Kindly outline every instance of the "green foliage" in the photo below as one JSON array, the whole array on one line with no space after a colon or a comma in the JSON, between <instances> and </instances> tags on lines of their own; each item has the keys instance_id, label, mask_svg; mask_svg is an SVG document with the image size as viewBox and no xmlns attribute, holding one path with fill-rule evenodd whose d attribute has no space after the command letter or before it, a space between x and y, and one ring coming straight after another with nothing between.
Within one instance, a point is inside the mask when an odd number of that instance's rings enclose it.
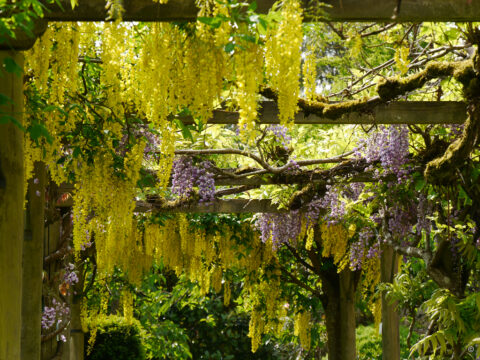
<instances>
[{"instance_id":1,"label":"green foliage","mask_svg":"<svg viewBox=\"0 0 480 360\"><path fill-rule=\"evenodd\" d=\"M206 296L202 296L197 286L191 283L182 277L178 279L171 273L166 272L159 267L154 267L153 271L146 277L142 285L141 292L136 295L135 306L139 319L148 334L145 339L147 354L148 359L276 359L273 353L273 342L268 345L260 347L254 355L251 351L250 340L247 336L249 318L247 313L240 307L233 304L226 307L223 303L223 296L211 293ZM238 293L240 289L237 285L233 291Z\"/></svg>"},{"instance_id":2,"label":"green foliage","mask_svg":"<svg viewBox=\"0 0 480 360\"><path fill-rule=\"evenodd\" d=\"M356 341L358 357L358 360L382 360L382 339L374 325L369 325L367 326L359 326L356 330ZM400 326L400 348L401 350L400 359L407 359L409 355L409 351L407 344L408 328L404 326ZM418 339L418 335L414 333L413 338L414 340Z\"/></svg>"},{"instance_id":3,"label":"green foliage","mask_svg":"<svg viewBox=\"0 0 480 360\"><path fill-rule=\"evenodd\" d=\"M381 337L378 333L378 328L377 330L373 324L368 326L361 326L357 327L356 332L357 351L359 355L359 360L365 360L382 359L382 350Z\"/></svg>"},{"instance_id":4,"label":"green foliage","mask_svg":"<svg viewBox=\"0 0 480 360\"><path fill-rule=\"evenodd\" d=\"M451 356L452 349L457 348L464 349L475 344L480 334L480 293L472 293L462 299L458 298L445 289L438 289L432 295L424 304L425 311L430 320L436 323L438 330L432 334L423 338L414 345L411 351L412 355L415 351L423 355L432 352L434 356Z\"/></svg>"},{"instance_id":5,"label":"green foliage","mask_svg":"<svg viewBox=\"0 0 480 360\"><path fill-rule=\"evenodd\" d=\"M92 321L89 326L90 331L87 337L94 336L95 340L94 344L90 353L86 355L86 359L91 360L109 360L113 358L117 360L145 360L145 351L142 342L142 328L138 321L133 320L130 324L125 318L118 316L111 315L109 316L100 316Z\"/></svg>"},{"instance_id":6,"label":"green foliage","mask_svg":"<svg viewBox=\"0 0 480 360\"><path fill-rule=\"evenodd\" d=\"M399 308L403 308L413 312L427 299L430 297L435 287L433 281L429 280L425 271L422 271L414 275L410 273L401 273L396 276L393 283L383 283L379 285L379 289L386 292L387 299L392 302L397 302Z\"/></svg>"}]
</instances>

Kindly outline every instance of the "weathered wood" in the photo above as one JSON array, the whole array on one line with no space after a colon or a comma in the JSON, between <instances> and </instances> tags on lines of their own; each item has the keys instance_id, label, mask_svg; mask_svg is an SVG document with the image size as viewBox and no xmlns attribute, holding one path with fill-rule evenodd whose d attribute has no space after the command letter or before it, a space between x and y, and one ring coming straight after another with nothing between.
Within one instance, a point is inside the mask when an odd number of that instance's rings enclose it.
<instances>
[{"instance_id":1,"label":"weathered wood","mask_svg":"<svg viewBox=\"0 0 480 360\"><path fill-rule=\"evenodd\" d=\"M466 104L462 102L444 101L446 102L414 101L399 101L376 107L371 114L359 113L352 113L344 115L342 118L335 120L311 114L306 114L301 111L296 114L295 119L295 124L463 124L466 120ZM259 111L258 123L263 124L279 124L278 107L274 101L266 101L261 103ZM211 124L237 124L239 116L238 112L221 110L214 110L212 118L207 121ZM189 116L178 117L185 125L194 124L193 118Z\"/></svg>"},{"instance_id":2,"label":"weathered wood","mask_svg":"<svg viewBox=\"0 0 480 360\"><path fill-rule=\"evenodd\" d=\"M305 21L357 21L390 22L395 17L396 22L445 21L454 21L467 22L480 20L480 3L476 1L426 0L402 0L401 3L397 0L365 0L361 1L355 0L322 0L324 6L320 7L318 12L311 8L313 3L317 8L320 3L303 0L304 8L307 3L310 9L305 17ZM123 0L125 12L122 18L126 21L193 21L197 15L197 8L194 0L170 0L165 4L159 4L150 0ZM105 0L81 0L76 8L72 11L70 0L59 0L65 11L61 11L57 4L49 5L51 12L45 15L46 19L56 21L102 21L106 19ZM257 0L257 12L266 13L276 1L272 0ZM398 12L396 11L397 3L401 5ZM316 12L317 16L311 16Z\"/></svg>"},{"instance_id":3,"label":"weathered wood","mask_svg":"<svg viewBox=\"0 0 480 360\"><path fill-rule=\"evenodd\" d=\"M0 359L11 360L20 359L21 334L22 282L22 256L24 221L24 189L23 185L24 177L24 167L23 132L11 122L7 124L0 124ZM8 95L13 101L0 107L0 114L6 114L14 117L22 124L23 104L23 78L11 73L7 73L0 67L0 94ZM3 64L4 58L13 58L18 65L23 67L23 54L16 52L0 51L0 64Z\"/></svg>"},{"instance_id":4,"label":"weathered wood","mask_svg":"<svg viewBox=\"0 0 480 360\"><path fill-rule=\"evenodd\" d=\"M75 262L75 267L78 271L78 283L74 284L73 289L71 308L71 319L69 339L69 353L68 351L69 360L84 360L85 334L83 333L81 315L82 299L84 295L84 284L85 280L84 273L85 275L84 267L86 266L82 260L80 260Z\"/></svg>"},{"instance_id":5,"label":"weathered wood","mask_svg":"<svg viewBox=\"0 0 480 360\"><path fill-rule=\"evenodd\" d=\"M34 174L28 185L28 198L24 240L23 247L23 277L22 284L23 288L22 307L22 322L21 355L21 360L40 360L41 356L41 327L42 305L42 287L44 230L45 224L44 217L46 171L44 162L36 162L34 166Z\"/></svg>"},{"instance_id":6,"label":"weathered wood","mask_svg":"<svg viewBox=\"0 0 480 360\"><path fill-rule=\"evenodd\" d=\"M45 256L54 253L58 248L60 238L62 222L59 217L55 222L49 225L46 229L44 239L44 252ZM43 340L41 345L42 349L42 359L52 359L57 353L59 344L57 340L57 335L47 340ZM53 279L60 266L59 261L52 261L47 264L44 264L44 270L46 274L46 280L47 286L52 286L55 282ZM47 332L50 333L56 330L54 327ZM51 190L49 196L53 195ZM51 303L46 305L51 306Z\"/></svg>"},{"instance_id":7,"label":"weathered wood","mask_svg":"<svg viewBox=\"0 0 480 360\"><path fill-rule=\"evenodd\" d=\"M276 213L285 211L277 208L270 200L264 199L233 199L223 200L219 199L209 204L203 204L199 203L184 205L173 207L166 207L162 205L139 201L136 205L135 212L173 213Z\"/></svg>"},{"instance_id":8,"label":"weathered wood","mask_svg":"<svg viewBox=\"0 0 480 360\"><path fill-rule=\"evenodd\" d=\"M19 50L27 50L31 48L34 44L37 38L39 37L46 31L48 23L45 19L35 19L32 31L33 37L25 33L23 29L17 28L15 31L15 38L8 40L5 42L0 42L0 50L8 50L12 49Z\"/></svg>"},{"instance_id":9,"label":"weathered wood","mask_svg":"<svg viewBox=\"0 0 480 360\"><path fill-rule=\"evenodd\" d=\"M348 267L337 274L337 267L332 267L327 270L322 270L320 274L322 282L322 287L323 295L321 299L325 314L325 321L327 333L328 360L352 360L356 359L355 319L355 294L359 276Z\"/></svg>"},{"instance_id":10,"label":"weathered wood","mask_svg":"<svg viewBox=\"0 0 480 360\"><path fill-rule=\"evenodd\" d=\"M397 303L391 303L386 297L385 293L382 293L382 358L384 360L400 360L400 347L399 324L399 316L396 307ZM381 282L386 283L392 283L397 272L398 266L398 256L392 247L386 244L382 247L381 262Z\"/></svg>"}]
</instances>

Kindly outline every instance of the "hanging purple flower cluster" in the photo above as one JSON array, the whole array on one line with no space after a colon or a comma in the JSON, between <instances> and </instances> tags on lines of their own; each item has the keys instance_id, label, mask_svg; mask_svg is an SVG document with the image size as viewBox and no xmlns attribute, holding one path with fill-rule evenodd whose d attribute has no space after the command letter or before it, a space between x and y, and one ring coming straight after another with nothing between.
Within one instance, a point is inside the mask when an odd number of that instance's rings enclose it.
<instances>
[{"instance_id":1,"label":"hanging purple flower cluster","mask_svg":"<svg viewBox=\"0 0 480 360\"><path fill-rule=\"evenodd\" d=\"M70 309L67 307L66 303L60 302L53 298L51 307L45 306L43 310L41 322L42 329L47 330L51 329L54 326L59 326L70 313Z\"/></svg>"},{"instance_id":2,"label":"hanging purple flower cluster","mask_svg":"<svg viewBox=\"0 0 480 360\"><path fill-rule=\"evenodd\" d=\"M291 143L292 138L287 133L287 127L280 125L271 125L267 127L267 131L271 131L274 135L277 141L280 142L285 149L288 150Z\"/></svg>"},{"instance_id":3,"label":"hanging purple flower cluster","mask_svg":"<svg viewBox=\"0 0 480 360\"><path fill-rule=\"evenodd\" d=\"M390 217L388 223L389 230L393 236L397 239L402 239L406 237L412 230L412 226L415 221L416 213L415 213L414 209L407 209L405 210L398 206L395 206L390 212Z\"/></svg>"},{"instance_id":4,"label":"hanging purple flower cluster","mask_svg":"<svg viewBox=\"0 0 480 360\"><path fill-rule=\"evenodd\" d=\"M172 169L172 192L178 196L184 198L188 198L192 193L194 186L198 186L199 192L200 202L205 203L210 203L214 200L215 192L215 186L214 175L209 170L212 165L209 161L203 161L197 166L193 165L193 161L190 157L184 156L184 157L175 158Z\"/></svg>"},{"instance_id":5,"label":"hanging purple flower cluster","mask_svg":"<svg viewBox=\"0 0 480 360\"><path fill-rule=\"evenodd\" d=\"M417 214L417 218L416 231L418 235L422 235L422 230L424 230L428 239L430 235L431 229L431 221L427 216L431 215L432 209L431 205L428 201L424 193L420 194L418 199Z\"/></svg>"},{"instance_id":6,"label":"hanging purple flower cluster","mask_svg":"<svg viewBox=\"0 0 480 360\"><path fill-rule=\"evenodd\" d=\"M66 266L64 277L64 282L70 287L76 284L79 280L76 271L75 273L75 268L74 264L70 263Z\"/></svg>"},{"instance_id":7,"label":"hanging purple flower cluster","mask_svg":"<svg viewBox=\"0 0 480 360\"><path fill-rule=\"evenodd\" d=\"M287 243L287 244L295 242L301 231L301 216L298 210L294 210L287 213L264 213L258 216L256 220L255 227L261 232L261 241L266 242L272 236L272 244L274 249L278 249L282 244Z\"/></svg>"},{"instance_id":8,"label":"hanging purple flower cluster","mask_svg":"<svg viewBox=\"0 0 480 360\"><path fill-rule=\"evenodd\" d=\"M316 225L320 216L320 213L323 209L321 200L316 196L315 196L313 200L308 204L307 210L304 214L304 215L306 222L306 226L307 228L311 228Z\"/></svg>"},{"instance_id":9,"label":"hanging purple flower cluster","mask_svg":"<svg viewBox=\"0 0 480 360\"><path fill-rule=\"evenodd\" d=\"M364 157L368 163L380 161L382 167L386 172L395 174L400 182L405 180L408 174L404 165L408 162L409 148L408 127L404 125L393 125L388 127L380 126L378 132L373 133L365 139L361 139L356 149L356 157L360 158Z\"/></svg>"},{"instance_id":10,"label":"hanging purple flower cluster","mask_svg":"<svg viewBox=\"0 0 480 360\"><path fill-rule=\"evenodd\" d=\"M374 233L371 228L365 227L358 233L358 240L351 244L350 251L350 265L352 269L356 270L360 270L362 267L362 262L364 258L364 254L366 259L371 259L379 256L381 252L379 243L375 240L376 238ZM368 249L366 253L365 254L365 249Z\"/></svg>"},{"instance_id":11,"label":"hanging purple flower cluster","mask_svg":"<svg viewBox=\"0 0 480 360\"><path fill-rule=\"evenodd\" d=\"M327 185L327 190L324 196L320 201L320 206L325 209L328 209L330 212L325 215L325 219L329 224L336 224L345 215L346 211L345 206L345 202L340 199L339 197L341 193L341 189L335 186Z\"/></svg>"}]
</instances>

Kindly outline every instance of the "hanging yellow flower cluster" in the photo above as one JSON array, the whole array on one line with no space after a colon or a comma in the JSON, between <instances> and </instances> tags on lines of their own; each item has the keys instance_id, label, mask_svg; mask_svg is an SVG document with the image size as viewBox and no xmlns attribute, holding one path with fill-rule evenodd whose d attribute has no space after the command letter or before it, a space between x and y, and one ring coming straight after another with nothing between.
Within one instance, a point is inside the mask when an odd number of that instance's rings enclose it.
<instances>
[{"instance_id":1,"label":"hanging yellow flower cluster","mask_svg":"<svg viewBox=\"0 0 480 360\"><path fill-rule=\"evenodd\" d=\"M25 83L26 90L35 90L47 99L47 105L51 107L51 111L42 113L27 113L25 121L25 128L37 123L43 123L45 127L51 136L51 143L46 142L40 147L32 143L28 133L25 133L24 149L25 157L25 185L32 174L33 165L34 161L43 161L49 166L49 170L53 180L59 184L66 180L65 171L57 162L62 153L62 146L60 132L71 129L73 125L73 116L66 119L56 107L63 108L65 100L65 94L76 92L78 82L77 69L78 47L80 36L76 27L67 23L52 23L43 35L35 44L33 48L25 53L26 62L25 67L27 73L31 76L31 80ZM49 72L53 74L48 82Z\"/></svg>"},{"instance_id":2,"label":"hanging yellow flower cluster","mask_svg":"<svg viewBox=\"0 0 480 360\"><path fill-rule=\"evenodd\" d=\"M141 142L133 147L126 155L124 163L123 179L113 174L113 161L109 153L100 153L96 155L93 164L79 163L75 188L73 211L74 222L73 237L75 251L78 255L80 250L91 242L94 236L97 253L97 261L98 271L106 273L111 272L116 264L126 268L128 263L134 261L135 240L138 236L134 234L133 211L135 206L136 184L138 180L142 157L145 144Z\"/></svg>"},{"instance_id":3,"label":"hanging yellow flower cluster","mask_svg":"<svg viewBox=\"0 0 480 360\"><path fill-rule=\"evenodd\" d=\"M303 77L303 83L305 95L305 99L308 101L314 101L316 97L316 82L317 72L316 65L317 67L316 58L316 52L315 54L316 49L314 45L310 45L308 48L303 65L302 69Z\"/></svg>"},{"instance_id":4,"label":"hanging yellow flower cluster","mask_svg":"<svg viewBox=\"0 0 480 360\"><path fill-rule=\"evenodd\" d=\"M299 0L286 0L283 4L281 11L282 19L276 28L272 28L267 35L265 60L266 72L272 87L277 91L278 95L279 118L282 125L291 125L297 110L297 101L300 90L299 78L301 61L301 47L303 39L302 22L302 12Z\"/></svg>"},{"instance_id":5,"label":"hanging yellow flower cluster","mask_svg":"<svg viewBox=\"0 0 480 360\"><path fill-rule=\"evenodd\" d=\"M362 269L362 296L365 300L369 300L368 306L372 313L373 314L376 327L378 327L381 321L381 297L377 297L373 296L376 287L380 282L381 269L380 268L380 257L377 256L372 258L364 258Z\"/></svg>"},{"instance_id":6,"label":"hanging yellow flower cluster","mask_svg":"<svg viewBox=\"0 0 480 360\"><path fill-rule=\"evenodd\" d=\"M264 322L263 315L261 311L254 308L250 314L249 331L247 336L251 338L251 350L254 354L258 348L261 343L261 337L264 332Z\"/></svg>"},{"instance_id":7,"label":"hanging yellow flower cluster","mask_svg":"<svg viewBox=\"0 0 480 360\"><path fill-rule=\"evenodd\" d=\"M294 319L294 335L299 337L302 348L306 350L310 350L311 338L311 316L310 312L302 309L302 310L296 313Z\"/></svg>"},{"instance_id":8,"label":"hanging yellow flower cluster","mask_svg":"<svg viewBox=\"0 0 480 360\"><path fill-rule=\"evenodd\" d=\"M257 233L251 231L249 224L245 224L243 229L236 229L235 234L228 226L220 226L220 230L213 234L201 228L193 228L189 226L186 215L180 214L166 220L163 225L153 224L146 224L144 238L145 253L152 256L157 260L162 259L165 265L175 271L179 275L184 272L190 280L198 283L203 295L212 289L217 292L221 291L223 281L224 302L227 306L231 297L230 281L222 275L229 269L244 269L246 273L244 288L246 297L245 302L252 313L249 328L249 335L252 340L252 352L256 350L261 341L262 334L267 331L279 333L283 327L286 316L286 307L280 296L280 285L281 273L271 245L262 243ZM240 244L234 239L237 232L248 238L247 245Z\"/></svg>"},{"instance_id":9,"label":"hanging yellow flower cluster","mask_svg":"<svg viewBox=\"0 0 480 360\"><path fill-rule=\"evenodd\" d=\"M349 261L347 254L348 240L354 233L355 229L353 228L348 230L341 224L333 224L321 223L320 228L323 248L322 253L322 257L333 257L333 262L337 267L337 271L340 272L348 265Z\"/></svg>"},{"instance_id":10,"label":"hanging yellow flower cluster","mask_svg":"<svg viewBox=\"0 0 480 360\"><path fill-rule=\"evenodd\" d=\"M408 72L409 68L410 60L409 61L410 50L408 46L401 46L396 49L394 56L394 59L396 67L399 71L401 75L405 75Z\"/></svg>"},{"instance_id":11,"label":"hanging yellow flower cluster","mask_svg":"<svg viewBox=\"0 0 480 360\"><path fill-rule=\"evenodd\" d=\"M106 92L106 101L105 105L112 111L112 115L117 118L123 118L124 112L124 92L122 88L122 80L125 81L127 79L122 79L119 75L127 65L123 60L128 45L126 41L126 32L124 27L118 22L105 23L103 30L102 45L102 53L101 57L103 65L102 66L103 70L100 77L101 85L108 89ZM121 138L121 124L117 123L116 128L112 129L117 137ZM109 123L108 121L105 125Z\"/></svg>"},{"instance_id":12,"label":"hanging yellow flower cluster","mask_svg":"<svg viewBox=\"0 0 480 360\"><path fill-rule=\"evenodd\" d=\"M238 49L234 55L234 59L236 74L236 97L239 108L239 121L238 125L241 131L250 136L254 135L253 131L257 115L257 102L259 86L263 79L262 65L263 59L260 47L254 43L248 43L243 50ZM254 140L250 138L249 140Z\"/></svg>"},{"instance_id":13,"label":"hanging yellow flower cluster","mask_svg":"<svg viewBox=\"0 0 480 360\"><path fill-rule=\"evenodd\" d=\"M184 272L190 280L199 283L202 293L206 293L212 288L218 292L222 287L222 275L226 270L236 268L243 268L250 272L255 270L261 264L261 251L253 251L247 252L246 248L237 245L233 238L231 230L226 226L221 228L221 233L211 234L200 228L193 229L189 227L187 218L182 213L165 221L163 226L156 224L146 224L144 236L145 251L146 255L158 260L162 258L165 265L175 271L179 275ZM225 280L224 285L224 291L228 294L230 290ZM247 255L239 258L238 252ZM255 236L250 231L252 237ZM252 238L252 242L256 241Z\"/></svg>"}]
</instances>

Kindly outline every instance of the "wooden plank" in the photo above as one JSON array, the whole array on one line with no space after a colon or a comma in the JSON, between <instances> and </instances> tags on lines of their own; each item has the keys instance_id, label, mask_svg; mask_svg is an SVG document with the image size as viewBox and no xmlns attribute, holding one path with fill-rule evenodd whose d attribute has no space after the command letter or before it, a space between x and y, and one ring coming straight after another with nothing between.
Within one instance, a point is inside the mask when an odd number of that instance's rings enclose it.
<instances>
[{"instance_id":1,"label":"wooden plank","mask_svg":"<svg viewBox=\"0 0 480 360\"><path fill-rule=\"evenodd\" d=\"M324 0L320 2L314 2L303 0L304 7L308 4L308 13L305 17L305 21L357 21L390 22L394 18L398 22L442 21L461 22L480 21L480 1L426 0L397 0ZM126 21L194 21L197 15L197 8L194 0L170 0L165 4L160 4L151 0L123 0L125 12L122 18ZM45 15L46 19L53 21L102 21L106 19L105 0L81 0L76 8L72 11L70 0L59 0L65 12L56 4L47 5L51 11ZM257 0L257 11L261 13L268 12L275 0ZM324 4L316 9L312 9L312 4ZM396 11L397 3L401 4L400 9Z\"/></svg>"},{"instance_id":2,"label":"wooden plank","mask_svg":"<svg viewBox=\"0 0 480 360\"><path fill-rule=\"evenodd\" d=\"M466 111L466 104L462 102L444 101L446 102L424 101L399 101L377 106L370 114L362 113L349 113L340 118L335 120L311 114L306 114L301 111L296 114L295 119L295 124L409 124L461 124L465 122L467 116ZM265 101L260 104L258 123L263 124L279 124L278 107L276 103L272 101ZM207 121L211 124L237 124L239 116L238 112L222 110L215 110L212 118ZM195 123L191 116L183 116L178 118L186 125Z\"/></svg>"},{"instance_id":3,"label":"wooden plank","mask_svg":"<svg viewBox=\"0 0 480 360\"><path fill-rule=\"evenodd\" d=\"M166 206L160 203L152 203L144 201L137 201L134 211L138 213L150 212L157 213L277 213L283 211L278 209L276 205L272 204L270 200L266 199L217 199L210 204L192 203L186 205L172 206ZM60 208L71 207L73 204L70 198L69 200L56 206Z\"/></svg>"},{"instance_id":4,"label":"wooden plank","mask_svg":"<svg viewBox=\"0 0 480 360\"><path fill-rule=\"evenodd\" d=\"M274 213L283 212L286 210L279 210L269 199L232 199L224 200L218 199L210 204L204 204L198 203L172 207L167 207L141 201L137 202L135 212L172 213Z\"/></svg>"}]
</instances>

